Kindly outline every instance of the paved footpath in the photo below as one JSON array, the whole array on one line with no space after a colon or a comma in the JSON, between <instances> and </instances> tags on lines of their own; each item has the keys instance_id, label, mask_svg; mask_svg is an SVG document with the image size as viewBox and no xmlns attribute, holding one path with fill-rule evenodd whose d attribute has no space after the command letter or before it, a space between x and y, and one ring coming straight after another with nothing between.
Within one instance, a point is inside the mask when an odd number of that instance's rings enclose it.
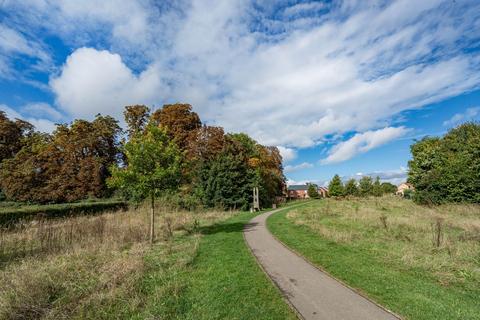
<instances>
[{"instance_id":1,"label":"paved footpath","mask_svg":"<svg viewBox=\"0 0 480 320\"><path fill-rule=\"evenodd\" d=\"M246 226L244 232L246 241L259 262L266 272L293 306L304 319L347 320L355 320L398 319L398 318L352 290L325 273L314 267L299 256L288 249L272 236L266 227L266 219L271 215L283 209L279 209L262 214L252 219Z\"/></svg>"}]
</instances>

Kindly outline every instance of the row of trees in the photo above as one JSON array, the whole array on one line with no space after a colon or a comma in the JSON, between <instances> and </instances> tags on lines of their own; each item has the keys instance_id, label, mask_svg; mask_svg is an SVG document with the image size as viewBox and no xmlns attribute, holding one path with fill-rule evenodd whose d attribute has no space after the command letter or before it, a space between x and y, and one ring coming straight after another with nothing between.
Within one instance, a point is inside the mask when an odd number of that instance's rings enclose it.
<instances>
[{"instance_id":1,"label":"row of trees","mask_svg":"<svg viewBox=\"0 0 480 320\"><path fill-rule=\"evenodd\" d=\"M152 182L157 196L167 190L174 190L182 205L188 207L200 205L209 206L221 206L225 208L247 208L252 199L251 190L256 185L260 190L260 200L263 206L268 206L282 193L285 183L280 153L277 148L262 146L245 134L225 134L223 128L204 125L189 104L172 104L153 112L147 107L142 105L126 106L124 114L127 128L124 132L113 117L97 115L93 121L75 120L70 124L60 124L52 134L44 134L35 131L32 125L22 120L10 120L0 111L0 188L7 198L16 201L26 201L43 203L76 201L90 197L105 197L119 189L128 198L139 199L151 194Z\"/></svg>"},{"instance_id":2,"label":"row of trees","mask_svg":"<svg viewBox=\"0 0 480 320\"><path fill-rule=\"evenodd\" d=\"M480 203L480 125L476 123L465 123L451 130L443 137L426 137L411 146L412 159L409 163L408 181L416 188L413 194L414 201L424 204L438 204L448 202Z\"/></svg>"},{"instance_id":3,"label":"row of trees","mask_svg":"<svg viewBox=\"0 0 480 320\"><path fill-rule=\"evenodd\" d=\"M350 179L344 184L339 176L340 175L335 175L329 184L329 195L334 197L349 196L360 196L364 197L371 196L381 196L385 194L392 194L397 191L397 187L391 183L385 182L381 183L379 176L376 177L375 181L369 176L363 176L358 182L354 179Z\"/></svg>"}]
</instances>

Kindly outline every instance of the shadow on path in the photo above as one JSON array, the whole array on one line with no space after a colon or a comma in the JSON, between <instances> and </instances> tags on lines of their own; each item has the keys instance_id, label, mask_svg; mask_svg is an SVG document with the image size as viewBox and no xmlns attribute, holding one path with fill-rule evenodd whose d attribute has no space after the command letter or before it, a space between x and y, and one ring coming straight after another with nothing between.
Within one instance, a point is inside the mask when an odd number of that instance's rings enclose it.
<instances>
[{"instance_id":1,"label":"shadow on path","mask_svg":"<svg viewBox=\"0 0 480 320\"><path fill-rule=\"evenodd\" d=\"M200 233L205 235L209 235L219 233L225 233L240 232L247 231L251 228L257 225L257 223L247 223L247 224L239 222L233 222L229 223L220 223L208 226L202 227L200 229Z\"/></svg>"}]
</instances>

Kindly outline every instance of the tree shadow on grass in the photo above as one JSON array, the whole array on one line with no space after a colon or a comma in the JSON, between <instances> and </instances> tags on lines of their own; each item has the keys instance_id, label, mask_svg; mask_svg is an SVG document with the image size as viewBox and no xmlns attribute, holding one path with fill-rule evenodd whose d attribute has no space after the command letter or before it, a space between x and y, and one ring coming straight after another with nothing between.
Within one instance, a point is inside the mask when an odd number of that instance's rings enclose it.
<instances>
[{"instance_id":1,"label":"tree shadow on grass","mask_svg":"<svg viewBox=\"0 0 480 320\"><path fill-rule=\"evenodd\" d=\"M200 229L200 233L205 235L209 235L213 234L222 233L243 232L244 230L247 231L257 225L257 223L248 223L233 222L229 223L219 223L208 226L201 227Z\"/></svg>"}]
</instances>

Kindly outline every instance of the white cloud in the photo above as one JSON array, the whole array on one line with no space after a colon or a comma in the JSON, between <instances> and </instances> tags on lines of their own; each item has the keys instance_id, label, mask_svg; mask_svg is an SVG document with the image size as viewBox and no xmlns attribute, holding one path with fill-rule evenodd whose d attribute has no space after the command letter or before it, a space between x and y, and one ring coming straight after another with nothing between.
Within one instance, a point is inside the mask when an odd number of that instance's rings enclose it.
<instances>
[{"instance_id":1,"label":"white cloud","mask_svg":"<svg viewBox=\"0 0 480 320\"><path fill-rule=\"evenodd\" d=\"M27 56L37 60L32 65L32 69L46 71L51 68L51 58L47 51L43 47L43 45L36 41L27 39L27 37L21 33L3 24L0 24L0 76L7 78L11 78L15 76L22 81L25 76L15 71L14 61L24 56Z\"/></svg>"},{"instance_id":2,"label":"white cloud","mask_svg":"<svg viewBox=\"0 0 480 320\"><path fill-rule=\"evenodd\" d=\"M58 77L51 79L50 84L57 97L56 102L64 111L73 116L90 118L99 113L105 113L120 117L124 106L134 104L151 104L162 94L158 72L154 65L150 67L137 76L123 63L121 57L117 54L113 54L105 50L101 51L90 48L79 48L69 56Z\"/></svg>"},{"instance_id":3,"label":"white cloud","mask_svg":"<svg viewBox=\"0 0 480 320\"><path fill-rule=\"evenodd\" d=\"M342 177L342 181L346 181L350 179L360 180L363 176L369 176L373 178L371 179L376 179L376 177L379 177L381 182L388 182L393 184L398 185L406 181L408 176L408 171L406 167L401 167L395 170L377 171L370 173L356 173L355 175Z\"/></svg>"},{"instance_id":4,"label":"white cloud","mask_svg":"<svg viewBox=\"0 0 480 320\"><path fill-rule=\"evenodd\" d=\"M292 172L301 170L311 168L313 168L313 164L307 162L303 162L303 163L296 165L289 165L285 166L284 171L284 172L289 173L287 172Z\"/></svg>"},{"instance_id":5,"label":"white cloud","mask_svg":"<svg viewBox=\"0 0 480 320\"><path fill-rule=\"evenodd\" d=\"M480 6L479 2L425 1L406 0L370 2L348 1L338 5L330 5L326 14L319 14L319 4L294 5L281 9L280 14L267 16L245 1L188 0L162 4L148 1L104 1L100 4L95 1L7 1L6 7L15 15L20 15L36 28L43 27L73 45L95 43L109 51L78 49L70 55L59 76L52 79L51 84L59 106L73 116L91 116L98 112L119 116L125 104L138 103L156 104L183 101L191 103L205 121L224 126L227 131L246 131L261 143L299 148L314 146L325 140L326 136L355 132L365 134L378 128L391 126L391 119L403 111L441 100L480 87L480 54L466 49L479 34ZM266 11L274 13L279 9L271 1L260 4Z\"/></svg>"},{"instance_id":6,"label":"white cloud","mask_svg":"<svg viewBox=\"0 0 480 320\"><path fill-rule=\"evenodd\" d=\"M20 113L11 108L4 104L0 104L0 110L4 111L10 119L21 119L27 121L33 125L34 125L37 130L48 133L52 132L56 128L55 124L51 121L47 119L33 116L26 114Z\"/></svg>"},{"instance_id":7,"label":"white cloud","mask_svg":"<svg viewBox=\"0 0 480 320\"><path fill-rule=\"evenodd\" d=\"M340 162L350 159L360 153L364 153L372 149L385 144L390 141L405 135L410 130L404 127L388 127L374 131L367 131L363 133L356 133L353 137L334 146L330 151L329 155L325 159L321 160L321 164L328 164Z\"/></svg>"},{"instance_id":8,"label":"white cloud","mask_svg":"<svg viewBox=\"0 0 480 320\"><path fill-rule=\"evenodd\" d=\"M44 117L49 119L55 121L61 120L63 117L63 115L53 107L46 103L40 102L36 102L38 103L30 103L26 105L21 108L22 113L26 115L28 117Z\"/></svg>"},{"instance_id":9,"label":"white cloud","mask_svg":"<svg viewBox=\"0 0 480 320\"><path fill-rule=\"evenodd\" d=\"M303 14L308 13L312 14L312 11L317 11L321 9L325 8L325 4L321 2L309 2L307 3L300 3L286 8L283 12L285 16L294 16Z\"/></svg>"},{"instance_id":10,"label":"white cloud","mask_svg":"<svg viewBox=\"0 0 480 320\"><path fill-rule=\"evenodd\" d=\"M295 149L281 146L276 147L278 148L282 157L284 163L287 163L297 158L297 152Z\"/></svg>"},{"instance_id":11,"label":"white cloud","mask_svg":"<svg viewBox=\"0 0 480 320\"><path fill-rule=\"evenodd\" d=\"M480 107L471 107L473 108L469 108L463 113L458 113L453 116L448 120L444 121L443 124L445 126L452 127L457 125L463 122L475 119L479 114L480 116Z\"/></svg>"}]
</instances>

